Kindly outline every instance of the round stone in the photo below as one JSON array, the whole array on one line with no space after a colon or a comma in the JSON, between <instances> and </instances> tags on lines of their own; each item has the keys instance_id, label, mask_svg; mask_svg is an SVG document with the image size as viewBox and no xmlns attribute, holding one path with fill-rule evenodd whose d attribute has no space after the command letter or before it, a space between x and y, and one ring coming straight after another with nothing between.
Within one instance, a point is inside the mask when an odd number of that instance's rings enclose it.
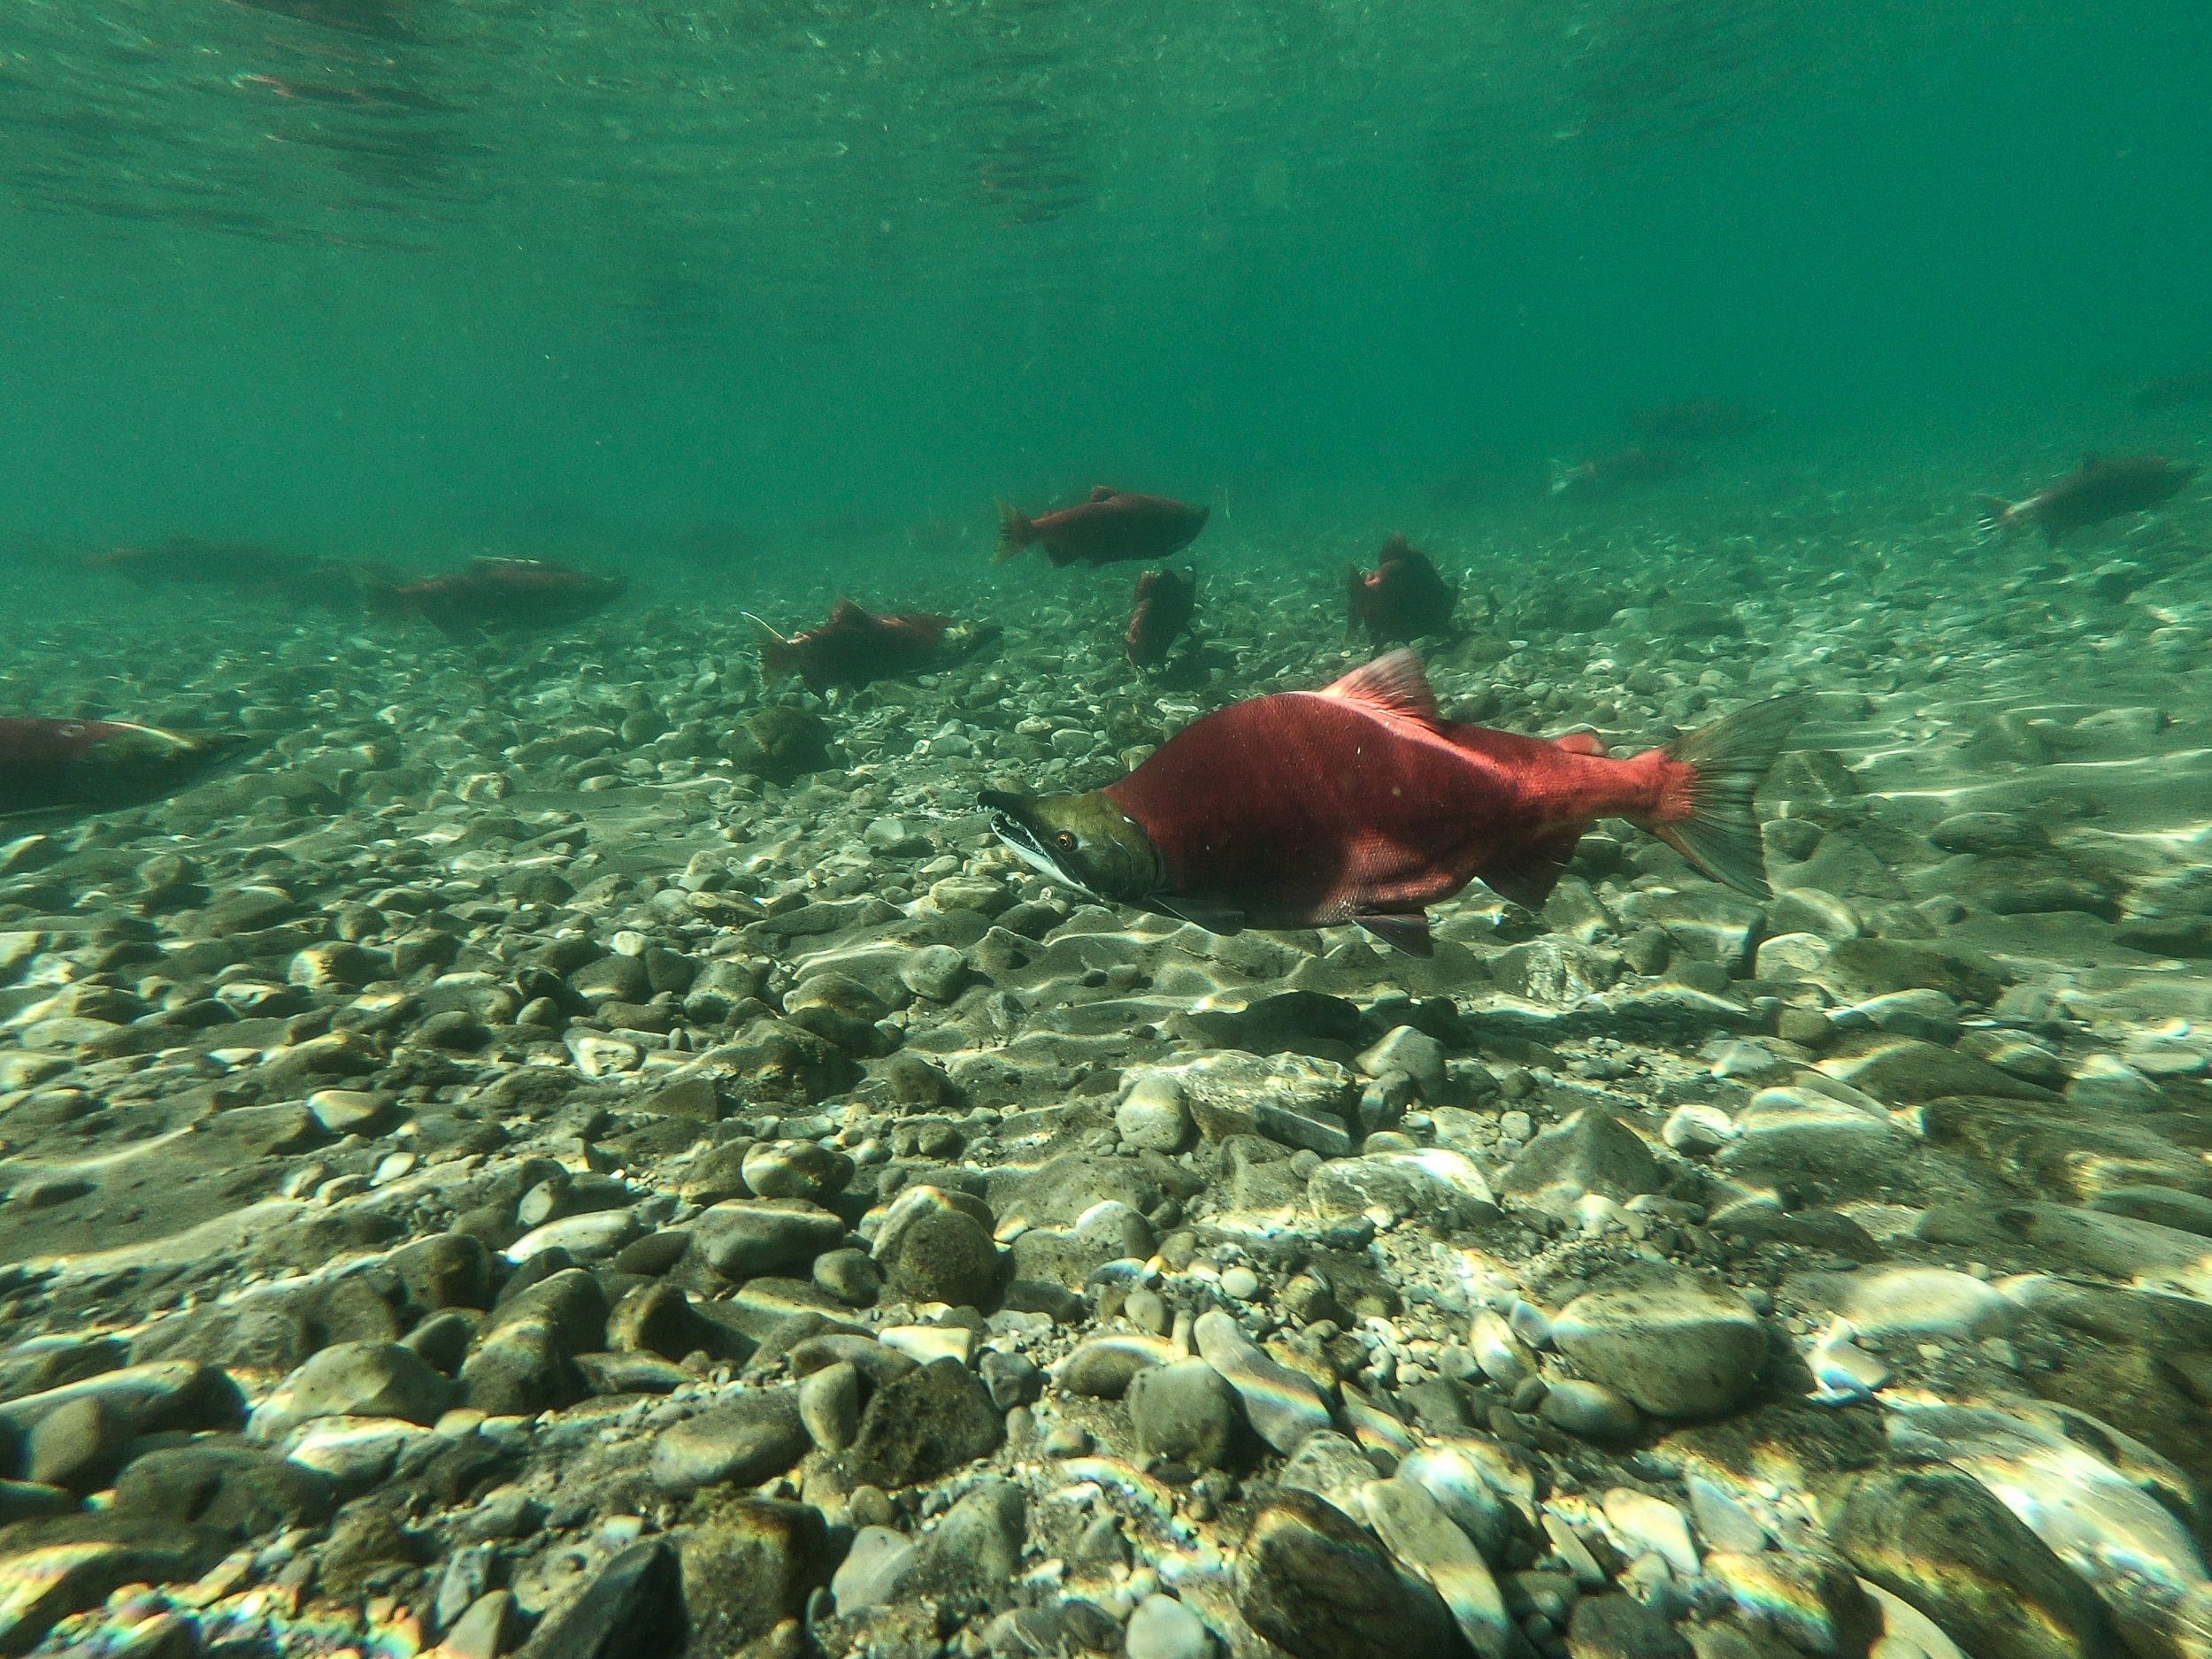
<instances>
[{"instance_id":1,"label":"round stone","mask_svg":"<svg viewBox=\"0 0 2212 1659\"><path fill-rule=\"evenodd\" d=\"M1222 1375L1202 1359L1139 1370L1129 1384L1126 1396L1131 1421L1141 1451L1198 1468L1220 1468L1227 1460L1239 1414L1237 1394Z\"/></svg>"},{"instance_id":2,"label":"round stone","mask_svg":"<svg viewBox=\"0 0 2212 1659\"><path fill-rule=\"evenodd\" d=\"M1631 1440L1640 1432L1642 1420L1635 1407L1617 1392L1601 1384L1578 1379L1553 1383L1545 1394L1538 1412L1544 1421L1566 1432L1594 1440L1612 1442Z\"/></svg>"},{"instance_id":3,"label":"round stone","mask_svg":"<svg viewBox=\"0 0 2212 1659\"><path fill-rule=\"evenodd\" d=\"M1116 1126L1123 1141L1133 1148L1172 1154L1181 1149L1191 1134L1192 1121L1180 1084L1171 1075L1157 1071L1143 1074L1133 1085L1116 1111Z\"/></svg>"},{"instance_id":4,"label":"round stone","mask_svg":"<svg viewBox=\"0 0 2212 1659\"><path fill-rule=\"evenodd\" d=\"M1255 1631L1298 1659L1441 1659L1458 1650L1458 1640L1440 1600L1426 1586L1402 1573L1373 1536L1330 1503L1309 1492L1291 1491L1276 1499L1256 1516L1236 1563L1235 1586L1239 1609Z\"/></svg>"},{"instance_id":5,"label":"round stone","mask_svg":"<svg viewBox=\"0 0 2212 1659\"><path fill-rule=\"evenodd\" d=\"M1203 1623L1181 1602L1159 1593L1146 1596L1131 1614L1122 1642L1127 1659L1209 1659L1214 1648L1212 1636Z\"/></svg>"},{"instance_id":6,"label":"round stone","mask_svg":"<svg viewBox=\"0 0 2212 1659\"><path fill-rule=\"evenodd\" d=\"M853 1177L855 1166L849 1156L817 1142L797 1139L761 1142L747 1151L741 1168L744 1180L755 1194L763 1198L798 1200L818 1203L841 1191Z\"/></svg>"},{"instance_id":7,"label":"round stone","mask_svg":"<svg viewBox=\"0 0 2212 1659\"><path fill-rule=\"evenodd\" d=\"M1701 1418L1722 1416L1740 1402L1754 1384L1767 1356L1767 1334L1756 1313L1733 1290L1691 1273L1658 1271L1576 1298L1554 1322L1554 1340L1587 1379L1610 1387L1645 1411L1665 1418Z\"/></svg>"}]
</instances>

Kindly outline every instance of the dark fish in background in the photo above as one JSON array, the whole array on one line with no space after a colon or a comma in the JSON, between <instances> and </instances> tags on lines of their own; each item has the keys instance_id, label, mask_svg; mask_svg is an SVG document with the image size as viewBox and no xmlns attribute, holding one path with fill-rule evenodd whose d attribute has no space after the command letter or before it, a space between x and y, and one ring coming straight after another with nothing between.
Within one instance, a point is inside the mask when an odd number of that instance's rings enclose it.
<instances>
[{"instance_id":1,"label":"dark fish in background","mask_svg":"<svg viewBox=\"0 0 2212 1659\"><path fill-rule=\"evenodd\" d=\"M2212 401L2212 368L2156 380L2137 389L2131 398L2132 406L2139 412L2157 412L2196 406Z\"/></svg>"},{"instance_id":2,"label":"dark fish in background","mask_svg":"<svg viewBox=\"0 0 2212 1659\"><path fill-rule=\"evenodd\" d=\"M1767 425L1768 413L1740 404L1714 399L1700 399L1632 410L1626 419L1629 430L1640 440L1664 444L1693 444L1726 442L1750 434Z\"/></svg>"},{"instance_id":3,"label":"dark fish in background","mask_svg":"<svg viewBox=\"0 0 2212 1659\"><path fill-rule=\"evenodd\" d=\"M1377 570L1368 573L1348 563L1345 572L1350 624L1364 627L1375 647L1407 641L1425 634L1446 632L1458 597L1425 555L1410 547L1402 534L1393 534L1379 553Z\"/></svg>"},{"instance_id":4,"label":"dark fish in background","mask_svg":"<svg viewBox=\"0 0 2212 1659\"><path fill-rule=\"evenodd\" d=\"M1126 659L1135 667L1154 667L1165 660L1176 639L1188 631L1194 613L1196 588L1194 573L1156 569L1143 572L1137 583L1134 609L1125 634Z\"/></svg>"},{"instance_id":5,"label":"dark fish in background","mask_svg":"<svg viewBox=\"0 0 2212 1659\"><path fill-rule=\"evenodd\" d=\"M1371 662L1318 693L1271 694L1233 704L1195 721L1120 780L1094 793L1041 797L991 790L980 795L994 832L1033 867L1106 901L1180 917L1214 933L1356 924L1395 948L1421 956L1430 952L1426 909L1479 879L1506 898L1535 909L1558 883L1585 830L1599 818L1623 817L1671 843L1712 878L1754 895L1767 890L1753 796L1803 707L1796 696L1769 700L1632 757L1608 758L1595 738L1578 734L1551 741L1442 720L1416 657L1402 649Z\"/></svg>"},{"instance_id":6,"label":"dark fish in background","mask_svg":"<svg viewBox=\"0 0 2212 1659\"><path fill-rule=\"evenodd\" d=\"M32 813L96 811L143 804L177 792L245 750L250 740L237 734L179 733L132 723L41 718L0 718L0 818Z\"/></svg>"},{"instance_id":7,"label":"dark fish in background","mask_svg":"<svg viewBox=\"0 0 2212 1659\"><path fill-rule=\"evenodd\" d=\"M359 589L354 567L341 561L307 558L259 544L211 541L177 535L155 544L118 547L86 556L82 563L88 570L115 574L142 586L180 586L247 593L343 608L358 605Z\"/></svg>"},{"instance_id":8,"label":"dark fish in background","mask_svg":"<svg viewBox=\"0 0 2212 1659\"><path fill-rule=\"evenodd\" d=\"M1085 503L1031 518L1007 502L998 503L1000 523L995 557L1004 561L1031 545L1041 546L1055 568L1078 561L1095 565L1164 558L1189 544L1205 526L1210 511L1163 496L1126 493L1102 485L1094 488Z\"/></svg>"},{"instance_id":9,"label":"dark fish in background","mask_svg":"<svg viewBox=\"0 0 2212 1659\"><path fill-rule=\"evenodd\" d=\"M1555 462L1549 494L1580 500L1609 499L1630 489L1676 479L1695 469L1694 458L1678 449L1661 445L1639 445L1569 465Z\"/></svg>"},{"instance_id":10,"label":"dark fish in background","mask_svg":"<svg viewBox=\"0 0 2212 1659\"><path fill-rule=\"evenodd\" d=\"M372 580L365 585L373 606L389 613L417 616L452 635L556 626L577 620L611 605L626 590L626 578L591 573L534 559L480 557L459 572L395 584L387 580Z\"/></svg>"},{"instance_id":11,"label":"dark fish in background","mask_svg":"<svg viewBox=\"0 0 2212 1659\"><path fill-rule=\"evenodd\" d=\"M991 625L963 625L946 616L916 613L878 616L866 611L849 598L840 598L825 624L786 638L759 618L746 613L759 648L764 678L771 684L795 673L817 692L836 686L858 687L880 679L899 677L956 662L996 636L998 629Z\"/></svg>"},{"instance_id":12,"label":"dark fish in background","mask_svg":"<svg viewBox=\"0 0 2212 1659\"><path fill-rule=\"evenodd\" d=\"M2031 526L2040 529L2047 545L2055 546L2070 533L2156 507L2177 493L2197 473L2197 467L2153 455L2107 457L2088 454L2077 470L2017 503L1992 495L1976 497L1981 514L1978 529L1984 537L2010 534Z\"/></svg>"}]
</instances>

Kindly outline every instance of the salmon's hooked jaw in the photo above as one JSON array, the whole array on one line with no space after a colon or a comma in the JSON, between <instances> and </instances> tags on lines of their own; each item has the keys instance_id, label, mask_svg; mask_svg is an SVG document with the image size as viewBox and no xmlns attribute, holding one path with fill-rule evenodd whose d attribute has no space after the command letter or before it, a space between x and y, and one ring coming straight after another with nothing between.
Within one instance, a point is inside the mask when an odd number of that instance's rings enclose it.
<instances>
[{"instance_id":1,"label":"salmon's hooked jaw","mask_svg":"<svg viewBox=\"0 0 2212 1659\"><path fill-rule=\"evenodd\" d=\"M1031 796L997 790L984 790L978 799L989 816L990 829L1018 858L1051 879L1107 903L1141 905L1160 887L1160 862L1149 835L1098 792L1077 795Z\"/></svg>"}]
</instances>

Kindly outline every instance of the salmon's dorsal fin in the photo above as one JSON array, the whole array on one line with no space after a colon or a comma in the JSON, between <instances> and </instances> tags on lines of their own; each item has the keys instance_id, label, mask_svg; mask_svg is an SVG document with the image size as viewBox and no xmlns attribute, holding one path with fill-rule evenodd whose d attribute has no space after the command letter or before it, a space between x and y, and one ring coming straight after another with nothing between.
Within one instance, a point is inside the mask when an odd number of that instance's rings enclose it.
<instances>
[{"instance_id":1,"label":"salmon's dorsal fin","mask_svg":"<svg viewBox=\"0 0 2212 1659\"><path fill-rule=\"evenodd\" d=\"M850 626L872 622L874 618L849 597L841 596L833 604L826 626Z\"/></svg>"},{"instance_id":2,"label":"salmon's dorsal fin","mask_svg":"<svg viewBox=\"0 0 2212 1659\"><path fill-rule=\"evenodd\" d=\"M1353 702L1432 724L1440 721L1438 706L1417 653L1402 649L1390 652L1351 672L1324 689L1320 695Z\"/></svg>"},{"instance_id":3,"label":"salmon's dorsal fin","mask_svg":"<svg viewBox=\"0 0 2212 1659\"><path fill-rule=\"evenodd\" d=\"M1093 486L1087 499L1092 503L1102 502L1111 498L1118 493L1114 488L1102 484Z\"/></svg>"},{"instance_id":4,"label":"salmon's dorsal fin","mask_svg":"<svg viewBox=\"0 0 2212 1659\"><path fill-rule=\"evenodd\" d=\"M1606 745L1595 733L1578 731L1567 733L1551 741L1555 747L1567 753L1602 757L1606 755Z\"/></svg>"}]
</instances>

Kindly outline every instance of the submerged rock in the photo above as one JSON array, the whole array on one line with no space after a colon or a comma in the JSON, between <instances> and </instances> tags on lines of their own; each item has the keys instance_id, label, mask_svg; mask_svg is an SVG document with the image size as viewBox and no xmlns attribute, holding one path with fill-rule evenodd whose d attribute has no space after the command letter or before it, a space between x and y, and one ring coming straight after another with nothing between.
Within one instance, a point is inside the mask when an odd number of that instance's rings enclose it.
<instances>
[{"instance_id":1,"label":"submerged rock","mask_svg":"<svg viewBox=\"0 0 2212 1659\"><path fill-rule=\"evenodd\" d=\"M1929 1617L1970 1653L1989 1659L2107 1659L2119 1651L2104 1609L2090 1588L1978 1480L1951 1470L1878 1471L1855 1481L1829 1528L1831 1538L1858 1571Z\"/></svg>"},{"instance_id":2,"label":"submerged rock","mask_svg":"<svg viewBox=\"0 0 2212 1659\"><path fill-rule=\"evenodd\" d=\"M1255 1515L1235 1563L1237 1608L1253 1629L1296 1659L1448 1659L1457 1643L1446 1607L1428 1586L1402 1573L1372 1536L1330 1503L1309 1493L1290 1491Z\"/></svg>"},{"instance_id":3,"label":"submerged rock","mask_svg":"<svg viewBox=\"0 0 2212 1659\"><path fill-rule=\"evenodd\" d=\"M1560 1312L1553 1325L1557 1346L1587 1378L1616 1390L1643 1410L1667 1419L1722 1416L1740 1402L1755 1383L1767 1356L1767 1332L1756 1314L1736 1293L1712 1280L1677 1271L1652 1271L1578 1298Z\"/></svg>"}]
</instances>

